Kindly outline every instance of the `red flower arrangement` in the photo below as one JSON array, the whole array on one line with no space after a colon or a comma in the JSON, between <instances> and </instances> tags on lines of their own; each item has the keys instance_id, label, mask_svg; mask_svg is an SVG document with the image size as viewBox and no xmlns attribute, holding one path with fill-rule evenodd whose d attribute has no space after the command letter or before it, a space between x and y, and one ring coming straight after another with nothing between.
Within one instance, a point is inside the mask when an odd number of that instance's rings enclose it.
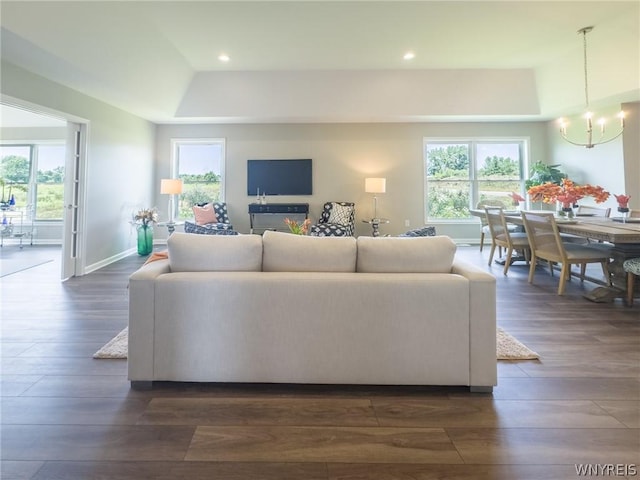
<instances>
[{"instance_id":1,"label":"red flower arrangement","mask_svg":"<svg viewBox=\"0 0 640 480\"><path fill-rule=\"evenodd\" d=\"M525 197L524 199L522 196L515 192L512 192L508 195L511 197L514 206L518 206L521 201L525 201Z\"/></svg>"},{"instance_id":2,"label":"red flower arrangement","mask_svg":"<svg viewBox=\"0 0 640 480\"><path fill-rule=\"evenodd\" d=\"M618 211L622 213L625 213L629 211L628 204L629 201L631 197L628 195L623 194L619 195L614 195L618 203Z\"/></svg>"},{"instance_id":3,"label":"red flower arrangement","mask_svg":"<svg viewBox=\"0 0 640 480\"><path fill-rule=\"evenodd\" d=\"M563 208L571 208L579 200L585 197L593 197L597 204L605 201L609 198L610 194L601 187L588 184L584 185L578 185L565 177L560 185L549 182L529 188L528 193L531 197L532 201L536 202L553 203L558 202L562 203Z\"/></svg>"}]
</instances>

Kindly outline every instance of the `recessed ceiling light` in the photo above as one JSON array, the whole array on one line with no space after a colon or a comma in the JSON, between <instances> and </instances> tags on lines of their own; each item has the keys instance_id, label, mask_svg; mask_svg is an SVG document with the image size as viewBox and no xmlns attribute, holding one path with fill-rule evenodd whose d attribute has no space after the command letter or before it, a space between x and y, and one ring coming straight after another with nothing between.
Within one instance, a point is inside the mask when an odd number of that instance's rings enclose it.
<instances>
[{"instance_id":1,"label":"recessed ceiling light","mask_svg":"<svg viewBox=\"0 0 640 480\"><path fill-rule=\"evenodd\" d=\"M231 59L230 58L227 54L221 54L218 56L218 60L222 62L227 62Z\"/></svg>"},{"instance_id":2,"label":"recessed ceiling light","mask_svg":"<svg viewBox=\"0 0 640 480\"><path fill-rule=\"evenodd\" d=\"M403 57L405 61L406 60L410 60L414 58L415 58L415 54L413 52L409 51L410 52L405 53Z\"/></svg>"}]
</instances>

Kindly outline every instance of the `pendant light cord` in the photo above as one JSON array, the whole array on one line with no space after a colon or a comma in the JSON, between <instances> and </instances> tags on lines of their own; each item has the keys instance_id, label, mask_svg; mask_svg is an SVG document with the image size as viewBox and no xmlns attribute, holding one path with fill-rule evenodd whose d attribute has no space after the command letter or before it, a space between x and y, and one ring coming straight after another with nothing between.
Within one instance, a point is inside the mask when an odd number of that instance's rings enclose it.
<instances>
[{"instance_id":1,"label":"pendant light cord","mask_svg":"<svg viewBox=\"0 0 640 480\"><path fill-rule=\"evenodd\" d=\"M588 111L590 101L589 103L588 80L588 71L587 48L587 33L591 31L594 27L586 27L578 31L583 34L583 46L584 68L584 86L586 105Z\"/></svg>"}]
</instances>

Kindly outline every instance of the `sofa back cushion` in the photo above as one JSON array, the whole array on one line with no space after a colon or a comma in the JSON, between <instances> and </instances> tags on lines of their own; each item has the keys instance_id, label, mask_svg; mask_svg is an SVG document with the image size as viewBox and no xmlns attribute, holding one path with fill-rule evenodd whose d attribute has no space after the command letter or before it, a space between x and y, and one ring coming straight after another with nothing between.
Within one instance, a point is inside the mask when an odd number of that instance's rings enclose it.
<instances>
[{"instance_id":1,"label":"sofa back cushion","mask_svg":"<svg viewBox=\"0 0 640 480\"><path fill-rule=\"evenodd\" d=\"M176 232L170 235L167 242L171 272L224 271L261 271L262 263L262 238L258 235L199 235Z\"/></svg>"},{"instance_id":2,"label":"sofa back cushion","mask_svg":"<svg viewBox=\"0 0 640 480\"><path fill-rule=\"evenodd\" d=\"M365 273L450 273L456 249L455 243L448 236L418 237L387 237L379 238L362 236L357 238L357 271Z\"/></svg>"},{"instance_id":3,"label":"sofa back cushion","mask_svg":"<svg viewBox=\"0 0 640 480\"><path fill-rule=\"evenodd\" d=\"M356 262L356 239L352 237L317 237L297 235L281 232L265 231L263 237L263 271L278 272L288 271L293 272L301 271L312 272L355 272Z\"/></svg>"}]
</instances>

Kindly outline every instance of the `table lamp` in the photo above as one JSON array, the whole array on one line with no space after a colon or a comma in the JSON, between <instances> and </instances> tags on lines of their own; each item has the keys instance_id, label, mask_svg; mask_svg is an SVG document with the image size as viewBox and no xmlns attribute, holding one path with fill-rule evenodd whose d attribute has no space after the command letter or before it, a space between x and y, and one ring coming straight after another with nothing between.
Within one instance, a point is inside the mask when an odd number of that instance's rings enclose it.
<instances>
[{"instance_id":1,"label":"table lamp","mask_svg":"<svg viewBox=\"0 0 640 480\"><path fill-rule=\"evenodd\" d=\"M169 209L168 223L174 223L175 195L181 194L183 190L183 183L181 179L161 179L161 194L167 194L171 196L169 202Z\"/></svg>"},{"instance_id":2,"label":"table lamp","mask_svg":"<svg viewBox=\"0 0 640 480\"><path fill-rule=\"evenodd\" d=\"M374 202L374 214L373 218L376 219L378 218L377 213L377 193L386 193L386 178L365 178L365 192L374 194L373 200Z\"/></svg>"}]
</instances>

